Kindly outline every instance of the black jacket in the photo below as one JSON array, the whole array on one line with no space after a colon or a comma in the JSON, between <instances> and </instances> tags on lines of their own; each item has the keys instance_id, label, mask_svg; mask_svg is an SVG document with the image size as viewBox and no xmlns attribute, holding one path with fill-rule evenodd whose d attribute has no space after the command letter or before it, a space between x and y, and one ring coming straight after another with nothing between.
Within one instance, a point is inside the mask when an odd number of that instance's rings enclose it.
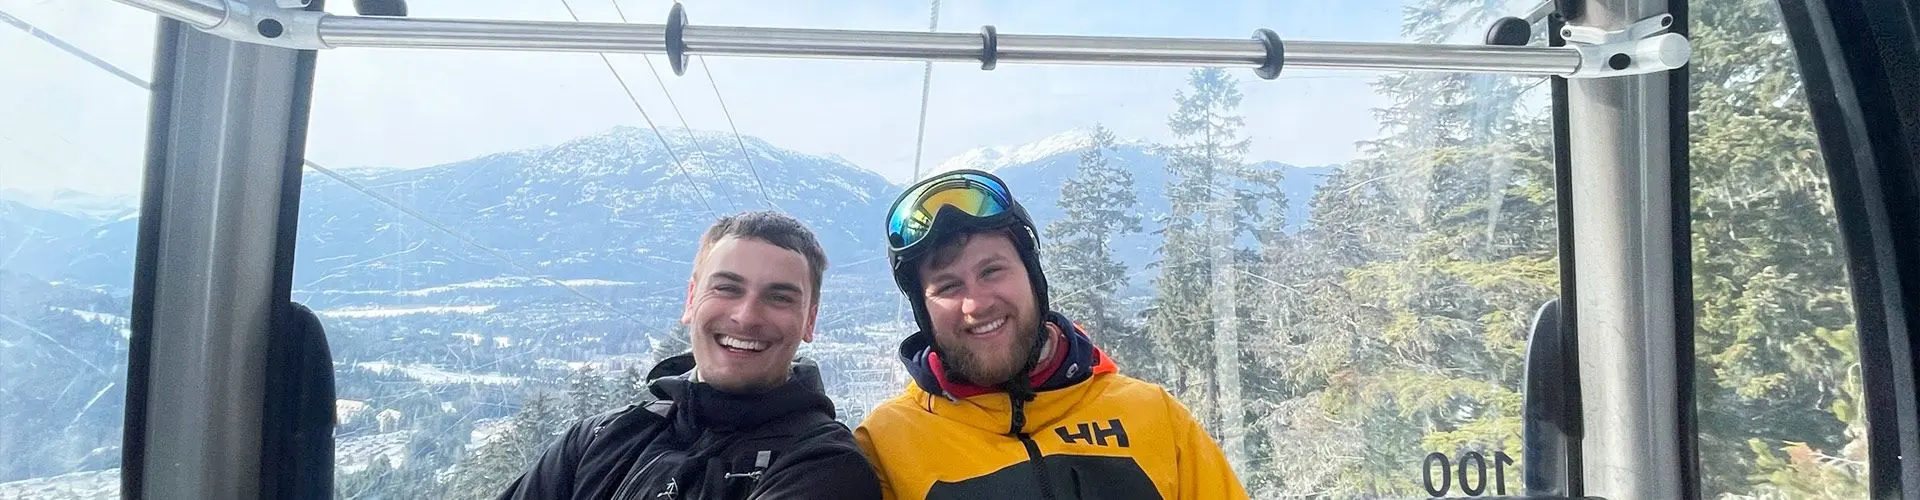
<instances>
[{"instance_id":1,"label":"black jacket","mask_svg":"<svg viewBox=\"0 0 1920 500\"><path fill-rule=\"evenodd\" d=\"M704 383L690 382L687 374L695 363L689 353L662 360L648 375L650 398L622 409L589 417L576 424L498 498L502 500L568 499L668 500L677 499L791 499L796 498L881 499L878 478L856 445L848 428L834 419L834 405L825 395L817 367L807 359L797 359L789 382L762 394L742 395L722 392Z\"/></svg>"}]
</instances>

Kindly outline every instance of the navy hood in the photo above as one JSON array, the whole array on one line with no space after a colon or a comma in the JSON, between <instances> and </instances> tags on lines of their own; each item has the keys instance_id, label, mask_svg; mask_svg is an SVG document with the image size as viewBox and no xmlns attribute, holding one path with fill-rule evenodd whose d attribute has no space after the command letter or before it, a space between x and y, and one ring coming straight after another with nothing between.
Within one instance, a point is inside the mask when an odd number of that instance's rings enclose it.
<instances>
[{"instance_id":1,"label":"navy hood","mask_svg":"<svg viewBox=\"0 0 1920 500\"><path fill-rule=\"evenodd\" d=\"M1093 368L1102 357L1085 332L1064 315L1049 311L1045 319L1060 329L1065 340L1066 356L1051 376L1033 389L1036 393L1068 387L1091 378ZM929 330L922 330L911 335L900 344L899 356L915 383L926 392L953 398L940 384L934 373L928 358L933 351L933 333Z\"/></svg>"}]
</instances>

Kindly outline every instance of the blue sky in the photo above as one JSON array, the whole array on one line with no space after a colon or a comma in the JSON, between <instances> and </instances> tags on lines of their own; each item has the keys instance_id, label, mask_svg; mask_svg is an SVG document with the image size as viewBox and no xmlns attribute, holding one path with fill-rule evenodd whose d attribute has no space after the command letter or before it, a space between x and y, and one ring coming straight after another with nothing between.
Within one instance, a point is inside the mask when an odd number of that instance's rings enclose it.
<instances>
[{"instance_id":1,"label":"blue sky","mask_svg":"<svg viewBox=\"0 0 1920 500\"><path fill-rule=\"evenodd\" d=\"M615 126L645 124L596 54L372 49L322 51L308 149L311 159L334 167L424 167L504 150L548 145ZM0 73L0 187L29 191L71 189L104 194L137 193L145 127L146 93L9 27L0 27L0 53L24 63ZM807 153L838 155L898 182L911 176L922 67L918 62L839 61L745 58L705 59L740 131ZM929 167L974 147L1019 145L1099 121L1128 137L1163 140L1173 92L1183 86L1187 69L1004 65L989 73L967 64L935 65L923 164ZM1245 37L1258 27L1272 28L1288 39L1399 41L1400 0L1178 2L1174 1L947 1L942 3L941 31L973 32L992 23L1003 33ZM1239 69L1252 152L1248 159L1318 164L1346 161L1355 155L1354 142L1374 136L1377 125L1369 109L1381 104L1368 85L1377 72L1299 69L1270 82ZM140 76L150 75L155 16L108 0L0 0L0 8ZM926 30L930 4L917 1L832 2L821 0L687 0L690 19L697 24L896 30ZM412 0L412 16L566 20L561 0ZM726 131L728 125L699 61L685 76L673 76L659 56L650 57L690 127ZM657 125L681 125L640 55L612 55L613 61ZM622 0L630 22L662 23L670 1ZM609 0L568 0L584 20L617 21ZM351 1L333 0L330 11L349 14Z\"/></svg>"}]
</instances>

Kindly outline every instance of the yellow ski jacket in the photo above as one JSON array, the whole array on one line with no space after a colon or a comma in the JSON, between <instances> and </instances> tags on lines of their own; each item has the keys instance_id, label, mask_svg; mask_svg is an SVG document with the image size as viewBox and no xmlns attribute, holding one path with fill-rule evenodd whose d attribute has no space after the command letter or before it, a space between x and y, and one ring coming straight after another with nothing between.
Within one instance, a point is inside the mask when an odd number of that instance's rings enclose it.
<instances>
[{"instance_id":1,"label":"yellow ski jacket","mask_svg":"<svg viewBox=\"0 0 1920 500\"><path fill-rule=\"evenodd\" d=\"M1092 345L1085 332L1056 312L1048 317L1064 334L1066 353L1049 378L1035 385L1036 399L1019 405L1005 391L958 397L932 368L930 332L911 335L901 346L902 358L914 380L901 395L880 404L855 431L856 441L874 465L887 499L1242 499L1248 496L1217 445L1182 404L1161 387L1119 374L1113 362Z\"/></svg>"}]
</instances>

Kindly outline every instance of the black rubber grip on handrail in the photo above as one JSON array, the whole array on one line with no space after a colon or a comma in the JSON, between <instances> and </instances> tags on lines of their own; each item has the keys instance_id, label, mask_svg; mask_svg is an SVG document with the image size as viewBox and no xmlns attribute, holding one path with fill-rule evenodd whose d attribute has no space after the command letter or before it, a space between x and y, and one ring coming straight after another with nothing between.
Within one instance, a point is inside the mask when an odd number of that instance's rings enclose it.
<instances>
[{"instance_id":1,"label":"black rubber grip on handrail","mask_svg":"<svg viewBox=\"0 0 1920 500\"><path fill-rule=\"evenodd\" d=\"M687 17L683 5L677 2L671 7L665 30L665 49L671 69L676 76L684 76L689 60L686 51L687 47L684 41L684 30L687 21Z\"/></svg>"},{"instance_id":2,"label":"black rubber grip on handrail","mask_svg":"<svg viewBox=\"0 0 1920 500\"><path fill-rule=\"evenodd\" d=\"M992 25L984 25L981 30L983 42L983 46L980 58L981 60L981 69L991 71L997 66L997 29Z\"/></svg>"},{"instance_id":3,"label":"black rubber grip on handrail","mask_svg":"<svg viewBox=\"0 0 1920 500\"><path fill-rule=\"evenodd\" d=\"M1253 38L1261 41L1266 51L1266 56L1264 64L1256 70L1256 75L1263 79L1272 80L1278 78L1284 65L1285 53L1284 43L1276 32L1270 29L1262 28L1254 33Z\"/></svg>"}]
</instances>

